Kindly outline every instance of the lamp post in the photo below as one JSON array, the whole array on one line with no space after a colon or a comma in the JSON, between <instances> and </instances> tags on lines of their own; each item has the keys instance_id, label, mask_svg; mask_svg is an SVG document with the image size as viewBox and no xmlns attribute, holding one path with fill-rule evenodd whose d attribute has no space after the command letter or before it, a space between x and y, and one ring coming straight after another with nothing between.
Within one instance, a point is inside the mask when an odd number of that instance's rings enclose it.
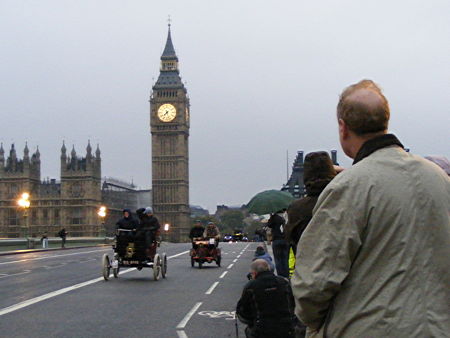
<instances>
[{"instance_id":1,"label":"lamp post","mask_svg":"<svg viewBox=\"0 0 450 338\"><path fill-rule=\"evenodd\" d=\"M97 213L101 221L102 228L102 232L106 237L105 228L105 220L107 213L107 208L104 206L100 206Z\"/></svg>"},{"instance_id":2,"label":"lamp post","mask_svg":"<svg viewBox=\"0 0 450 338\"><path fill-rule=\"evenodd\" d=\"M31 248L32 246L29 237L29 225L28 210L30 206L30 194L27 192L23 192L17 202L18 206L23 210L24 224L25 229L23 229L22 234L27 240L27 248Z\"/></svg>"}]
</instances>

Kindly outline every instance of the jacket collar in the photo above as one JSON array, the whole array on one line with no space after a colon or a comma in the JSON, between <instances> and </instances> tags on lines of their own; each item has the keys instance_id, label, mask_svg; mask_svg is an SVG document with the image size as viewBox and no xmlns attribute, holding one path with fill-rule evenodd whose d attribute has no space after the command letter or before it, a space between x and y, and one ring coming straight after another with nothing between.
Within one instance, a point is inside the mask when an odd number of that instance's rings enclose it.
<instances>
[{"instance_id":1,"label":"jacket collar","mask_svg":"<svg viewBox=\"0 0 450 338\"><path fill-rule=\"evenodd\" d=\"M357 163L370 155L374 152L380 149L391 146L396 145L405 148L395 135L391 134L383 134L385 135L378 136L369 140L365 142L359 150L354 160L353 165Z\"/></svg>"},{"instance_id":2,"label":"jacket collar","mask_svg":"<svg viewBox=\"0 0 450 338\"><path fill-rule=\"evenodd\" d=\"M260 279L258 278L266 276L274 275L273 272L269 271L262 271L264 272L259 272L256 277L256 279Z\"/></svg>"}]
</instances>

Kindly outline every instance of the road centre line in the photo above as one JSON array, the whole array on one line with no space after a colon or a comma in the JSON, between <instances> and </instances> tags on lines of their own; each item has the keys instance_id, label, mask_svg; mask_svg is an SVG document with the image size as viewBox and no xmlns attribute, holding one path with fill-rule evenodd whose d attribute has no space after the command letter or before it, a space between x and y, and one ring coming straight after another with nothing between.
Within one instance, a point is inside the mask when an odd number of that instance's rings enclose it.
<instances>
[{"instance_id":1,"label":"road centre line","mask_svg":"<svg viewBox=\"0 0 450 338\"><path fill-rule=\"evenodd\" d=\"M185 332L186 331L180 330L178 330L177 333L179 338L188 338L188 337Z\"/></svg>"},{"instance_id":2,"label":"road centre line","mask_svg":"<svg viewBox=\"0 0 450 338\"><path fill-rule=\"evenodd\" d=\"M224 271L220 277L219 276L220 279L224 278L224 277L228 272L229 271Z\"/></svg>"},{"instance_id":3,"label":"road centre line","mask_svg":"<svg viewBox=\"0 0 450 338\"><path fill-rule=\"evenodd\" d=\"M57 296L66 293L104 280L103 276L98 278L92 279L85 282L80 283L58 290L24 301L10 306L2 309L0 309L0 316L7 314L34 304ZM189 252L189 250L167 257L167 259L175 258L176 257L185 254ZM120 275L136 270L136 268L129 268L131 269L124 270L119 272L119 276Z\"/></svg>"},{"instance_id":4,"label":"road centre line","mask_svg":"<svg viewBox=\"0 0 450 338\"><path fill-rule=\"evenodd\" d=\"M239 258L241 257L241 254L240 254L236 257Z\"/></svg>"},{"instance_id":5,"label":"road centre line","mask_svg":"<svg viewBox=\"0 0 450 338\"><path fill-rule=\"evenodd\" d=\"M234 264L233 263L231 264L226 268L228 269L232 268Z\"/></svg>"},{"instance_id":6,"label":"road centre line","mask_svg":"<svg viewBox=\"0 0 450 338\"><path fill-rule=\"evenodd\" d=\"M236 263L238 259L234 259L233 262L234 263Z\"/></svg>"},{"instance_id":7,"label":"road centre line","mask_svg":"<svg viewBox=\"0 0 450 338\"><path fill-rule=\"evenodd\" d=\"M204 293L208 295L212 293L215 288L216 288L219 283L220 282L214 282L216 283L211 284L213 285Z\"/></svg>"},{"instance_id":8,"label":"road centre line","mask_svg":"<svg viewBox=\"0 0 450 338\"><path fill-rule=\"evenodd\" d=\"M195 313L202 304L202 302L197 302L193 307L180 322L177 326L177 330L181 330L185 328L190 319Z\"/></svg>"},{"instance_id":9,"label":"road centre line","mask_svg":"<svg viewBox=\"0 0 450 338\"><path fill-rule=\"evenodd\" d=\"M103 249L97 250L87 251L75 253L63 254L59 255L47 256L40 257L27 259L17 260L15 261L1 262L0 265L10 264L24 262L38 260L56 258L68 256L84 254L98 252L110 250L112 249L108 248L107 249Z\"/></svg>"}]
</instances>

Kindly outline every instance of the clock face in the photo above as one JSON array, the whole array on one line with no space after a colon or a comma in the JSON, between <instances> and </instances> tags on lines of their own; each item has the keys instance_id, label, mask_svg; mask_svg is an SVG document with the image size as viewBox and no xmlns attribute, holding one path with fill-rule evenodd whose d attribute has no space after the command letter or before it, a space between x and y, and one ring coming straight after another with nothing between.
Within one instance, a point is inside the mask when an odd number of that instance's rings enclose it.
<instances>
[{"instance_id":1,"label":"clock face","mask_svg":"<svg viewBox=\"0 0 450 338\"><path fill-rule=\"evenodd\" d=\"M176 108L171 104L164 104L159 107L158 112L157 114L160 120L164 122L170 122L175 119L176 115Z\"/></svg>"}]
</instances>

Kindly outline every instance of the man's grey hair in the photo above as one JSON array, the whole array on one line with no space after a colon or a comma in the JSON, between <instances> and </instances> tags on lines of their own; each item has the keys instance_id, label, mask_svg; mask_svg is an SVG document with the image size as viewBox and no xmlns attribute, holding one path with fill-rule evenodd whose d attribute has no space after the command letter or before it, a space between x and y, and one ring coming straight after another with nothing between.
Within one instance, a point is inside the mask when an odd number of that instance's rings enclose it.
<instances>
[{"instance_id":1,"label":"man's grey hair","mask_svg":"<svg viewBox=\"0 0 450 338\"><path fill-rule=\"evenodd\" d=\"M269 265L266 260L262 259L256 259L256 260L252 262L250 268L252 272L260 273L266 271L270 271L270 269Z\"/></svg>"}]
</instances>

